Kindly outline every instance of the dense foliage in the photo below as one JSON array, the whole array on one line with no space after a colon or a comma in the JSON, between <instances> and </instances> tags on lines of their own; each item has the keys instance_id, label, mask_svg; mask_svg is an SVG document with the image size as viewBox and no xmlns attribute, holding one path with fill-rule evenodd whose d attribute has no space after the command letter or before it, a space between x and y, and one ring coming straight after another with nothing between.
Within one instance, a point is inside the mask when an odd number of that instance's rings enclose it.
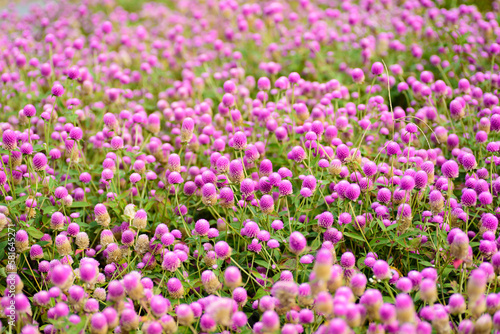
<instances>
[{"instance_id":1,"label":"dense foliage","mask_svg":"<svg viewBox=\"0 0 500 334\"><path fill-rule=\"evenodd\" d=\"M0 228L1 324L4 331L30 333L173 333L177 332L262 333L489 333L500 329L500 298L497 275L500 271L500 238L496 239L500 212L500 117L499 88L500 30L497 11L484 13L470 4L440 9L441 3L428 0L286 1L186 0L143 4L137 12L128 12L112 1L89 0L78 4L65 1L32 7L28 15L2 11L0 72L1 104Z\"/></svg>"}]
</instances>

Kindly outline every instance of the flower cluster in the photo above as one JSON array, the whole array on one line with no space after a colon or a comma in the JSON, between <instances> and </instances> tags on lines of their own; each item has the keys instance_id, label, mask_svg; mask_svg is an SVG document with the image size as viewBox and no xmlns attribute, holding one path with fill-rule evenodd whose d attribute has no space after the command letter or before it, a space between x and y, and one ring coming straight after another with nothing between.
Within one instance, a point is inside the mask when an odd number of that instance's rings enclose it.
<instances>
[{"instance_id":1,"label":"flower cluster","mask_svg":"<svg viewBox=\"0 0 500 334\"><path fill-rule=\"evenodd\" d=\"M33 6L28 14L2 11L2 54L0 58L0 156L0 243L4 248L10 235L15 235L15 266L2 272L11 286L0 293L0 329L26 334L39 333L257 333L488 333L500 330L500 239L497 235L500 216L500 48L499 3L495 0L489 13L468 4L446 9L440 1L291 1L181 0L163 4L89 0L78 4L66 1ZM7 255L1 252L0 263L7 264Z\"/></svg>"}]
</instances>

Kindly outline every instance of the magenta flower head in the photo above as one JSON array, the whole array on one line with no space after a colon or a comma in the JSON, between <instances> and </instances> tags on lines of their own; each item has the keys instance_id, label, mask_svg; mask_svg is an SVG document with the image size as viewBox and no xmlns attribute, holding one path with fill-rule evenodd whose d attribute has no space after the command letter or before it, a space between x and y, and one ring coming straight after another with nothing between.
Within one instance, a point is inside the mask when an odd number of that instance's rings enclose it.
<instances>
[{"instance_id":1,"label":"magenta flower head","mask_svg":"<svg viewBox=\"0 0 500 334\"><path fill-rule=\"evenodd\" d=\"M461 163L466 171L469 171L476 168L477 167L477 163L474 155L469 153L467 153L463 155L461 159Z\"/></svg>"},{"instance_id":2,"label":"magenta flower head","mask_svg":"<svg viewBox=\"0 0 500 334\"><path fill-rule=\"evenodd\" d=\"M168 251L163 257L162 268L167 271L174 272L180 267L181 263L180 259L179 258L176 253Z\"/></svg>"},{"instance_id":3,"label":"magenta flower head","mask_svg":"<svg viewBox=\"0 0 500 334\"><path fill-rule=\"evenodd\" d=\"M29 238L28 233L24 230L21 229L16 232L15 239L15 244L17 252L21 253L29 249Z\"/></svg>"},{"instance_id":4,"label":"magenta flower head","mask_svg":"<svg viewBox=\"0 0 500 334\"><path fill-rule=\"evenodd\" d=\"M202 191L202 201L205 205L210 206L215 205L217 201L217 194L216 187L211 183L208 183L204 184L201 191Z\"/></svg>"},{"instance_id":5,"label":"magenta flower head","mask_svg":"<svg viewBox=\"0 0 500 334\"><path fill-rule=\"evenodd\" d=\"M210 225L208 221L204 219L201 219L197 221L195 225L195 231L196 231L198 235L203 236L207 235L210 228Z\"/></svg>"},{"instance_id":6,"label":"magenta flower head","mask_svg":"<svg viewBox=\"0 0 500 334\"><path fill-rule=\"evenodd\" d=\"M55 189L54 194L57 199L61 199L67 196L68 194L68 190L64 187L60 186Z\"/></svg>"},{"instance_id":7,"label":"magenta flower head","mask_svg":"<svg viewBox=\"0 0 500 334\"><path fill-rule=\"evenodd\" d=\"M168 183L172 185L179 184L183 183L184 181L180 173L176 172L171 172L168 176Z\"/></svg>"},{"instance_id":8,"label":"magenta flower head","mask_svg":"<svg viewBox=\"0 0 500 334\"><path fill-rule=\"evenodd\" d=\"M2 140L4 149L11 151L12 151L17 148L17 137L15 132L11 130L7 130L3 132Z\"/></svg>"},{"instance_id":9,"label":"magenta flower head","mask_svg":"<svg viewBox=\"0 0 500 334\"><path fill-rule=\"evenodd\" d=\"M234 194L231 188L227 187L223 187L225 188L220 189L219 198L219 205L222 207L226 208L230 208L234 206Z\"/></svg>"},{"instance_id":10,"label":"magenta flower head","mask_svg":"<svg viewBox=\"0 0 500 334\"><path fill-rule=\"evenodd\" d=\"M485 213L481 218L481 230L486 231L491 231L496 232L496 231L498 227L498 218L494 215L490 213Z\"/></svg>"},{"instance_id":11,"label":"magenta flower head","mask_svg":"<svg viewBox=\"0 0 500 334\"><path fill-rule=\"evenodd\" d=\"M245 134L243 132L239 131L235 133L232 139L233 141L233 147L237 150L242 150L246 148L247 144L247 138Z\"/></svg>"},{"instance_id":12,"label":"magenta flower head","mask_svg":"<svg viewBox=\"0 0 500 334\"><path fill-rule=\"evenodd\" d=\"M307 155L302 146L295 146L290 153L289 158L299 163L303 161L307 158Z\"/></svg>"},{"instance_id":13,"label":"magenta flower head","mask_svg":"<svg viewBox=\"0 0 500 334\"><path fill-rule=\"evenodd\" d=\"M292 194L293 192L293 187L291 182L287 180L281 180L278 187L279 188L279 192L280 196L287 196Z\"/></svg>"},{"instance_id":14,"label":"magenta flower head","mask_svg":"<svg viewBox=\"0 0 500 334\"><path fill-rule=\"evenodd\" d=\"M323 228L329 228L333 225L334 219L333 214L328 211L325 211L317 217L318 222L318 226L322 227Z\"/></svg>"},{"instance_id":15,"label":"magenta flower head","mask_svg":"<svg viewBox=\"0 0 500 334\"><path fill-rule=\"evenodd\" d=\"M354 268L355 264L355 256L350 252L346 252L342 254L340 262L341 266L346 269L350 269Z\"/></svg>"},{"instance_id":16,"label":"magenta flower head","mask_svg":"<svg viewBox=\"0 0 500 334\"><path fill-rule=\"evenodd\" d=\"M224 241L220 241L216 243L214 247L214 250L218 258L225 259L229 258L231 255L232 250L231 249L228 244Z\"/></svg>"},{"instance_id":17,"label":"magenta flower head","mask_svg":"<svg viewBox=\"0 0 500 334\"><path fill-rule=\"evenodd\" d=\"M33 160L33 164L35 171L42 171L46 169L47 167L48 160L44 153L38 153L34 155Z\"/></svg>"},{"instance_id":18,"label":"magenta flower head","mask_svg":"<svg viewBox=\"0 0 500 334\"><path fill-rule=\"evenodd\" d=\"M168 158L167 167L171 172L180 172L181 170L181 164L179 155L175 154L171 154Z\"/></svg>"},{"instance_id":19,"label":"magenta flower head","mask_svg":"<svg viewBox=\"0 0 500 334\"><path fill-rule=\"evenodd\" d=\"M377 196L377 200L380 202L385 203L389 203L391 199L392 195L391 191L387 188L382 188L378 191Z\"/></svg>"},{"instance_id":20,"label":"magenta flower head","mask_svg":"<svg viewBox=\"0 0 500 334\"><path fill-rule=\"evenodd\" d=\"M409 278L405 277L400 277L396 283L396 288L405 293L406 293L410 292L413 288L413 284L411 280Z\"/></svg>"},{"instance_id":21,"label":"magenta flower head","mask_svg":"<svg viewBox=\"0 0 500 334\"><path fill-rule=\"evenodd\" d=\"M73 281L74 276L73 275L71 267L68 265L60 265L62 264L55 266L51 271L51 280L53 284L63 290L64 290L70 287Z\"/></svg>"},{"instance_id":22,"label":"magenta flower head","mask_svg":"<svg viewBox=\"0 0 500 334\"><path fill-rule=\"evenodd\" d=\"M103 204L97 204L94 209L95 218L98 225L105 227L109 226L111 220L106 208Z\"/></svg>"},{"instance_id":23,"label":"magenta flower head","mask_svg":"<svg viewBox=\"0 0 500 334\"><path fill-rule=\"evenodd\" d=\"M363 82L364 82L365 76L362 70L358 68L356 68L352 70L351 75L352 78L355 83L359 84Z\"/></svg>"},{"instance_id":24,"label":"magenta flower head","mask_svg":"<svg viewBox=\"0 0 500 334\"><path fill-rule=\"evenodd\" d=\"M356 184L350 184L347 188L345 192L345 196L346 198L351 200L352 201L356 201L359 197L361 193L360 187Z\"/></svg>"},{"instance_id":25,"label":"magenta flower head","mask_svg":"<svg viewBox=\"0 0 500 334\"><path fill-rule=\"evenodd\" d=\"M52 95L59 97L63 95L64 93L64 87L58 83L55 83L52 88Z\"/></svg>"},{"instance_id":26,"label":"magenta flower head","mask_svg":"<svg viewBox=\"0 0 500 334\"><path fill-rule=\"evenodd\" d=\"M240 190L243 196L243 197L247 197L251 195L254 191L255 185L254 181L251 179L247 178L242 181L240 185Z\"/></svg>"},{"instance_id":27,"label":"magenta flower head","mask_svg":"<svg viewBox=\"0 0 500 334\"><path fill-rule=\"evenodd\" d=\"M298 255L302 253L305 249L307 245L307 243L306 239L300 232L296 231L292 232L289 238L289 245L290 251L296 255Z\"/></svg>"},{"instance_id":28,"label":"magenta flower head","mask_svg":"<svg viewBox=\"0 0 500 334\"><path fill-rule=\"evenodd\" d=\"M274 201L272 196L268 195L263 195L260 200L259 203L260 207L262 212L268 214L272 213L274 210Z\"/></svg>"},{"instance_id":29,"label":"magenta flower head","mask_svg":"<svg viewBox=\"0 0 500 334\"><path fill-rule=\"evenodd\" d=\"M270 80L266 77L262 77L258 79L257 86L259 90L268 90L271 88L271 84Z\"/></svg>"},{"instance_id":30,"label":"magenta flower head","mask_svg":"<svg viewBox=\"0 0 500 334\"><path fill-rule=\"evenodd\" d=\"M26 117L32 117L36 115L36 108L31 104L27 104L23 109L24 113Z\"/></svg>"},{"instance_id":31,"label":"magenta flower head","mask_svg":"<svg viewBox=\"0 0 500 334\"><path fill-rule=\"evenodd\" d=\"M201 318L200 319L200 326L203 331L210 332L215 331L217 325L215 321L207 314L203 314Z\"/></svg>"},{"instance_id":32,"label":"magenta flower head","mask_svg":"<svg viewBox=\"0 0 500 334\"><path fill-rule=\"evenodd\" d=\"M477 201L477 194L475 190L471 189L465 189L462 194L461 201L462 205L466 207L475 206Z\"/></svg>"},{"instance_id":33,"label":"magenta flower head","mask_svg":"<svg viewBox=\"0 0 500 334\"><path fill-rule=\"evenodd\" d=\"M132 331L138 328L140 323L140 318L137 314L133 308L125 308L122 312L120 316L120 326L122 330L128 331Z\"/></svg>"},{"instance_id":34,"label":"magenta flower head","mask_svg":"<svg viewBox=\"0 0 500 334\"><path fill-rule=\"evenodd\" d=\"M409 322L413 322L413 321L415 317L415 311L412 298L409 295L405 294L399 294L396 298L395 304L397 313L397 319L402 323Z\"/></svg>"},{"instance_id":35,"label":"magenta flower head","mask_svg":"<svg viewBox=\"0 0 500 334\"><path fill-rule=\"evenodd\" d=\"M30 258L33 260L38 260L43 258L43 250L41 246L37 244L36 244L32 246L30 250Z\"/></svg>"},{"instance_id":36,"label":"magenta flower head","mask_svg":"<svg viewBox=\"0 0 500 334\"><path fill-rule=\"evenodd\" d=\"M376 278L380 280L388 279L391 277L391 273L388 263L383 260L377 260L374 265L372 269Z\"/></svg>"},{"instance_id":37,"label":"magenta flower head","mask_svg":"<svg viewBox=\"0 0 500 334\"><path fill-rule=\"evenodd\" d=\"M229 173L228 175L230 180L235 183L239 183L244 179L244 175L243 166L241 160L237 159L230 161L229 169Z\"/></svg>"},{"instance_id":38,"label":"magenta flower head","mask_svg":"<svg viewBox=\"0 0 500 334\"><path fill-rule=\"evenodd\" d=\"M237 267L231 266L227 268L226 269L224 273L224 279L225 283L230 289L234 289L241 285L242 283L242 277L240 271Z\"/></svg>"},{"instance_id":39,"label":"magenta flower head","mask_svg":"<svg viewBox=\"0 0 500 334\"><path fill-rule=\"evenodd\" d=\"M383 303L382 295L380 291L375 289L370 289L366 291L360 299L360 303L366 308L367 315L369 319L378 319L379 315L379 310Z\"/></svg>"},{"instance_id":40,"label":"magenta flower head","mask_svg":"<svg viewBox=\"0 0 500 334\"><path fill-rule=\"evenodd\" d=\"M444 176L452 179L458 177L459 173L459 169L458 164L454 161L452 160L448 160L442 165L441 170Z\"/></svg>"},{"instance_id":41,"label":"magenta flower head","mask_svg":"<svg viewBox=\"0 0 500 334\"><path fill-rule=\"evenodd\" d=\"M108 329L108 324L106 316L102 313L98 312L93 314L90 323L92 332L97 333L106 333Z\"/></svg>"},{"instance_id":42,"label":"magenta flower head","mask_svg":"<svg viewBox=\"0 0 500 334\"><path fill-rule=\"evenodd\" d=\"M141 209L136 212L132 222L132 226L136 227L138 230L145 229L147 225L147 214L145 210Z\"/></svg>"},{"instance_id":43,"label":"magenta flower head","mask_svg":"<svg viewBox=\"0 0 500 334\"><path fill-rule=\"evenodd\" d=\"M183 121L181 129L181 142L185 142L184 143L188 142L192 139L195 125L193 118L188 117L183 120Z\"/></svg>"},{"instance_id":44,"label":"magenta flower head","mask_svg":"<svg viewBox=\"0 0 500 334\"><path fill-rule=\"evenodd\" d=\"M378 76L382 74L383 74L384 70L384 65L380 62L376 62L372 64L371 71L374 76Z\"/></svg>"},{"instance_id":45,"label":"magenta flower head","mask_svg":"<svg viewBox=\"0 0 500 334\"><path fill-rule=\"evenodd\" d=\"M460 294L456 293L451 296L448 303L450 314L455 315L461 314L465 312L466 308L466 305L464 297Z\"/></svg>"},{"instance_id":46,"label":"magenta flower head","mask_svg":"<svg viewBox=\"0 0 500 334\"><path fill-rule=\"evenodd\" d=\"M78 141L82 139L83 135L83 130L78 127L73 127L70 131L69 136L71 139L76 140Z\"/></svg>"},{"instance_id":47,"label":"magenta flower head","mask_svg":"<svg viewBox=\"0 0 500 334\"><path fill-rule=\"evenodd\" d=\"M175 311L177 316L177 319L180 325L188 326L189 325L194 321L194 314L192 309L186 304L181 304L177 306Z\"/></svg>"}]
</instances>

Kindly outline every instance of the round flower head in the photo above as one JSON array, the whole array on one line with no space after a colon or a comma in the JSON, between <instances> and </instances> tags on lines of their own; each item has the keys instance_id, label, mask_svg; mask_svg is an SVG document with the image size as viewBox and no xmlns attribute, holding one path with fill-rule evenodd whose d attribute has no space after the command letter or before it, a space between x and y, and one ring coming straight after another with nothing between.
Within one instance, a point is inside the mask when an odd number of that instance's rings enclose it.
<instances>
[{"instance_id":1,"label":"round flower head","mask_svg":"<svg viewBox=\"0 0 500 334\"><path fill-rule=\"evenodd\" d=\"M288 180L281 180L278 187L279 188L279 192L280 196L287 196L292 194L293 192L293 188L292 183Z\"/></svg>"},{"instance_id":2,"label":"round flower head","mask_svg":"<svg viewBox=\"0 0 500 334\"><path fill-rule=\"evenodd\" d=\"M242 281L241 273L240 272L238 268L233 266L231 266L225 269L224 276L225 284L232 289L234 289L241 285Z\"/></svg>"},{"instance_id":3,"label":"round flower head","mask_svg":"<svg viewBox=\"0 0 500 334\"><path fill-rule=\"evenodd\" d=\"M247 144L247 138L245 134L243 132L239 131L233 135L233 147L237 150L242 150L246 148Z\"/></svg>"},{"instance_id":4,"label":"round flower head","mask_svg":"<svg viewBox=\"0 0 500 334\"><path fill-rule=\"evenodd\" d=\"M181 263L180 259L179 258L176 253L170 251L163 255L162 269L167 270L167 271L174 272L180 267Z\"/></svg>"},{"instance_id":5,"label":"round flower head","mask_svg":"<svg viewBox=\"0 0 500 334\"><path fill-rule=\"evenodd\" d=\"M197 233L197 234L202 236L207 235L209 228L210 230L210 226L209 222L204 219L201 219L197 221L195 225L195 230Z\"/></svg>"},{"instance_id":6,"label":"round flower head","mask_svg":"<svg viewBox=\"0 0 500 334\"><path fill-rule=\"evenodd\" d=\"M330 174L334 175L338 175L341 173L342 169L342 162L338 159L333 159L330 163L328 167L328 170ZM368 173L372 172L371 171L369 167L367 167Z\"/></svg>"},{"instance_id":7,"label":"round flower head","mask_svg":"<svg viewBox=\"0 0 500 334\"><path fill-rule=\"evenodd\" d=\"M305 238L300 232L297 231L293 231L289 238L289 247L292 253L298 255L302 253L307 245L307 242Z\"/></svg>"},{"instance_id":8,"label":"round flower head","mask_svg":"<svg viewBox=\"0 0 500 334\"><path fill-rule=\"evenodd\" d=\"M376 62L372 64L371 71L374 76L378 76L384 73L384 67L382 63L380 62Z\"/></svg>"},{"instance_id":9,"label":"round flower head","mask_svg":"<svg viewBox=\"0 0 500 334\"><path fill-rule=\"evenodd\" d=\"M463 155L461 159L461 162L463 166L466 171L469 171L476 168L477 167L477 163L474 155L469 153L467 153Z\"/></svg>"},{"instance_id":10,"label":"round flower head","mask_svg":"<svg viewBox=\"0 0 500 334\"><path fill-rule=\"evenodd\" d=\"M225 259L229 258L231 255L231 251L232 251L228 244L224 241L220 241L216 243L214 247L214 251L216 252L218 258Z\"/></svg>"},{"instance_id":11,"label":"round flower head","mask_svg":"<svg viewBox=\"0 0 500 334\"><path fill-rule=\"evenodd\" d=\"M345 192L345 197L350 200L352 201L356 201L359 197L361 193L360 187L356 184L350 184L347 188Z\"/></svg>"},{"instance_id":12,"label":"round flower head","mask_svg":"<svg viewBox=\"0 0 500 334\"><path fill-rule=\"evenodd\" d=\"M203 185L202 190L202 200L205 205L210 206L216 204L217 200L217 194L215 186L211 183L207 183Z\"/></svg>"},{"instance_id":13,"label":"round flower head","mask_svg":"<svg viewBox=\"0 0 500 334\"><path fill-rule=\"evenodd\" d=\"M377 200L380 202L385 203L389 203L391 199L392 195L391 191L389 189L385 188L382 188L378 191L377 196Z\"/></svg>"},{"instance_id":14,"label":"round flower head","mask_svg":"<svg viewBox=\"0 0 500 334\"><path fill-rule=\"evenodd\" d=\"M7 150L12 151L17 148L17 137L15 132L11 130L7 130L3 132L2 143L3 141L3 147Z\"/></svg>"},{"instance_id":15,"label":"round flower head","mask_svg":"<svg viewBox=\"0 0 500 334\"><path fill-rule=\"evenodd\" d=\"M20 253L21 253L29 249L29 240L28 233L24 230L19 230L16 232L15 239L15 243L16 251Z\"/></svg>"},{"instance_id":16,"label":"round flower head","mask_svg":"<svg viewBox=\"0 0 500 334\"><path fill-rule=\"evenodd\" d=\"M54 285L64 290L65 289L69 288L70 287L74 277L71 268L69 265L56 265L51 271L51 280Z\"/></svg>"},{"instance_id":17,"label":"round flower head","mask_svg":"<svg viewBox=\"0 0 500 334\"><path fill-rule=\"evenodd\" d=\"M59 97L63 95L64 93L64 87L61 85L57 83L53 85L52 90L52 95Z\"/></svg>"},{"instance_id":18,"label":"round flower head","mask_svg":"<svg viewBox=\"0 0 500 334\"><path fill-rule=\"evenodd\" d=\"M33 164L35 171L42 171L46 169L47 167L47 163L48 161L46 156L42 153L38 153L33 156Z\"/></svg>"},{"instance_id":19,"label":"round flower head","mask_svg":"<svg viewBox=\"0 0 500 334\"><path fill-rule=\"evenodd\" d=\"M441 170L444 176L448 178L453 178L451 179L458 177L459 172L459 168L457 163L456 162L452 160L448 160L442 165Z\"/></svg>"},{"instance_id":20,"label":"round flower head","mask_svg":"<svg viewBox=\"0 0 500 334\"><path fill-rule=\"evenodd\" d=\"M253 180L247 178L242 181L240 185L240 190L243 196L246 197L250 196L254 191L254 187L255 185Z\"/></svg>"},{"instance_id":21,"label":"round flower head","mask_svg":"<svg viewBox=\"0 0 500 334\"><path fill-rule=\"evenodd\" d=\"M360 298L360 302L366 309L367 314L368 318L374 320L379 318L379 310L382 305L383 301L380 291L374 289L366 290L362 297Z\"/></svg>"},{"instance_id":22,"label":"round flower head","mask_svg":"<svg viewBox=\"0 0 500 334\"><path fill-rule=\"evenodd\" d=\"M490 213L485 213L481 218L481 229L484 231L496 231L498 227L498 218L492 214Z\"/></svg>"},{"instance_id":23,"label":"round flower head","mask_svg":"<svg viewBox=\"0 0 500 334\"><path fill-rule=\"evenodd\" d=\"M466 207L475 206L477 201L477 194L475 190L471 189L465 189L462 194L461 201L462 205Z\"/></svg>"},{"instance_id":24,"label":"round flower head","mask_svg":"<svg viewBox=\"0 0 500 334\"><path fill-rule=\"evenodd\" d=\"M274 311L270 310L267 311L266 310L262 316L262 323L265 330L269 332L273 332L277 330L279 328L280 322L278 314Z\"/></svg>"},{"instance_id":25,"label":"round flower head","mask_svg":"<svg viewBox=\"0 0 500 334\"><path fill-rule=\"evenodd\" d=\"M102 204L98 204L94 207L94 211L97 223L103 227L108 227L110 223L110 217L105 206Z\"/></svg>"},{"instance_id":26,"label":"round flower head","mask_svg":"<svg viewBox=\"0 0 500 334\"><path fill-rule=\"evenodd\" d=\"M395 304L397 313L397 320L403 323L408 322L412 322L415 316L415 312L414 308L413 301L409 295L405 294L399 294L396 298Z\"/></svg>"},{"instance_id":27,"label":"round flower head","mask_svg":"<svg viewBox=\"0 0 500 334\"><path fill-rule=\"evenodd\" d=\"M26 117L32 117L36 115L36 108L31 104L27 104L23 109L24 113Z\"/></svg>"},{"instance_id":28,"label":"round flower head","mask_svg":"<svg viewBox=\"0 0 500 334\"><path fill-rule=\"evenodd\" d=\"M218 289L220 285L220 283L217 277L212 271L208 270L207 270L202 273L201 278L202 283L207 293L211 294L215 293Z\"/></svg>"},{"instance_id":29,"label":"round flower head","mask_svg":"<svg viewBox=\"0 0 500 334\"><path fill-rule=\"evenodd\" d=\"M37 244L36 244L32 246L30 250L30 258L33 260L38 260L43 258L43 250L41 246Z\"/></svg>"},{"instance_id":30,"label":"round flower head","mask_svg":"<svg viewBox=\"0 0 500 334\"><path fill-rule=\"evenodd\" d=\"M461 294L456 293L451 296L448 303L449 309L451 314L453 315L457 315L462 313L465 312L466 308L466 304L464 298Z\"/></svg>"},{"instance_id":31,"label":"round flower head","mask_svg":"<svg viewBox=\"0 0 500 334\"><path fill-rule=\"evenodd\" d=\"M396 283L396 288L400 290L405 293L406 293L410 292L413 288L413 284L411 280L410 279L405 277L400 277Z\"/></svg>"},{"instance_id":32,"label":"round flower head","mask_svg":"<svg viewBox=\"0 0 500 334\"><path fill-rule=\"evenodd\" d=\"M318 222L318 226L322 227L323 228L329 228L333 225L334 219L333 214L328 211L326 211L317 216Z\"/></svg>"},{"instance_id":33,"label":"round flower head","mask_svg":"<svg viewBox=\"0 0 500 334\"><path fill-rule=\"evenodd\" d=\"M75 240L76 246L77 244L78 249L84 249L88 248L90 242L87 233L83 232L79 232L76 236Z\"/></svg>"},{"instance_id":34,"label":"round flower head","mask_svg":"<svg viewBox=\"0 0 500 334\"><path fill-rule=\"evenodd\" d=\"M362 70L358 68L356 68L352 70L351 74L352 78L355 83L359 84L363 82L365 78L365 76Z\"/></svg>"},{"instance_id":35,"label":"round flower head","mask_svg":"<svg viewBox=\"0 0 500 334\"><path fill-rule=\"evenodd\" d=\"M136 329L139 327L140 319L136 312L131 308L125 308L122 312L120 316L120 325L121 329L127 331L131 331Z\"/></svg>"},{"instance_id":36,"label":"round flower head","mask_svg":"<svg viewBox=\"0 0 500 334\"><path fill-rule=\"evenodd\" d=\"M180 158L177 154L172 154L168 157L167 168L172 172L179 172L181 171L181 167Z\"/></svg>"},{"instance_id":37,"label":"round flower head","mask_svg":"<svg viewBox=\"0 0 500 334\"><path fill-rule=\"evenodd\" d=\"M97 312L93 314L90 322L92 331L94 333L106 333L108 329L108 324L106 316L102 313Z\"/></svg>"},{"instance_id":38,"label":"round flower head","mask_svg":"<svg viewBox=\"0 0 500 334\"><path fill-rule=\"evenodd\" d=\"M145 210L141 209L135 213L135 214L134 218L132 222L132 226L136 227L138 230L145 229L147 225L147 214Z\"/></svg>"},{"instance_id":39,"label":"round flower head","mask_svg":"<svg viewBox=\"0 0 500 334\"><path fill-rule=\"evenodd\" d=\"M380 280L388 279L391 277L391 273L388 263L383 260L377 260L373 266L373 272L376 278Z\"/></svg>"},{"instance_id":40,"label":"round flower head","mask_svg":"<svg viewBox=\"0 0 500 334\"><path fill-rule=\"evenodd\" d=\"M300 146L295 146L290 153L289 158L299 163L303 161L307 158L307 155L303 148Z\"/></svg>"},{"instance_id":41,"label":"round flower head","mask_svg":"<svg viewBox=\"0 0 500 334\"><path fill-rule=\"evenodd\" d=\"M184 142L188 142L192 139L195 125L193 119L189 117L188 117L183 120L183 121L181 129L181 141Z\"/></svg>"},{"instance_id":42,"label":"round flower head","mask_svg":"<svg viewBox=\"0 0 500 334\"><path fill-rule=\"evenodd\" d=\"M272 196L268 195L263 195L260 200L259 203L260 207L262 212L268 214L273 212L274 210L274 201Z\"/></svg>"},{"instance_id":43,"label":"round flower head","mask_svg":"<svg viewBox=\"0 0 500 334\"><path fill-rule=\"evenodd\" d=\"M194 320L194 315L192 309L186 304L181 304L177 306L175 311L177 316L177 319L180 325L187 326L191 324Z\"/></svg>"}]
</instances>

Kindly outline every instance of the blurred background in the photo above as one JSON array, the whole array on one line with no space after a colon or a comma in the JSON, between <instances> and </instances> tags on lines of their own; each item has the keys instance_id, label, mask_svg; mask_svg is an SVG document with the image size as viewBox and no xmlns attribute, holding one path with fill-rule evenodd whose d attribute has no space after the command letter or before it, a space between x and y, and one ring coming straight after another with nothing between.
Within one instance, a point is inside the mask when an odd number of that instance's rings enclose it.
<instances>
[{"instance_id":1,"label":"blurred background","mask_svg":"<svg viewBox=\"0 0 500 334\"><path fill-rule=\"evenodd\" d=\"M499 1L487 0L444 0L440 1L436 1L440 7L448 8L455 7L460 4L475 5L479 8L478 9L484 12L492 11L494 8L493 4ZM26 14L29 10L29 6L34 3L42 5L49 1L39 0L0 0L0 11L7 9L13 9L20 14ZM143 3L150 2L158 2L167 4L169 3L173 3L178 0L113 0L125 9L129 11L136 11L140 9ZM341 0L328 1L330 0L318 0L318 2L327 4L331 2L335 3ZM262 0L241 0L240 3L253 2L265 2ZM406 1L401 1L395 0L394 2L403 4ZM285 0L288 1L298 1L296 0ZM359 2L355 0L352 2Z\"/></svg>"}]
</instances>

